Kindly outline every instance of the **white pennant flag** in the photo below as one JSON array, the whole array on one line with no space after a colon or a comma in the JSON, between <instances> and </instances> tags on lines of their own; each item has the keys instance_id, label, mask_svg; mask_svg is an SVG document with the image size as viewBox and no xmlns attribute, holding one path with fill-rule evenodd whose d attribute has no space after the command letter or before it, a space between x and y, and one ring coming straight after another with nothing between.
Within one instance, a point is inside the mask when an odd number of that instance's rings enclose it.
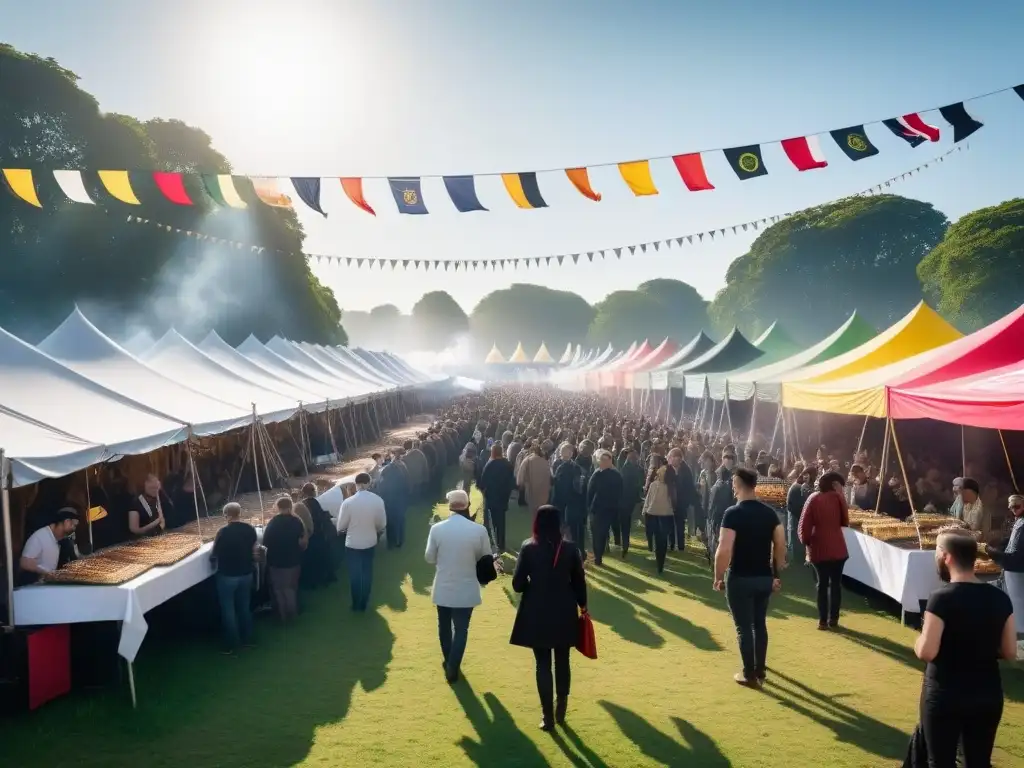
<instances>
[{"instance_id":1,"label":"white pennant flag","mask_svg":"<svg viewBox=\"0 0 1024 768\"><path fill-rule=\"evenodd\" d=\"M56 170L52 173L62 192L73 202L85 204L96 204L90 197L86 189L80 172L75 170Z\"/></svg>"}]
</instances>

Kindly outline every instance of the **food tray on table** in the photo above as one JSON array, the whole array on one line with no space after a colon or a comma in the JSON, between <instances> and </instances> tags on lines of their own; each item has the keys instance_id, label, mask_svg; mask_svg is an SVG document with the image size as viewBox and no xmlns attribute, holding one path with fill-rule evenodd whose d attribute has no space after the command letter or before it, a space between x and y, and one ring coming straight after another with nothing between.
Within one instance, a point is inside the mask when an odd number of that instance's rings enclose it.
<instances>
[{"instance_id":1,"label":"food tray on table","mask_svg":"<svg viewBox=\"0 0 1024 768\"><path fill-rule=\"evenodd\" d=\"M182 533L171 533L155 537L151 537L128 543L105 550L101 553L104 557L124 563L147 563L152 566L170 566L198 550L203 545L199 536Z\"/></svg>"},{"instance_id":2,"label":"food tray on table","mask_svg":"<svg viewBox=\"0 0 1024 768\"><path fill-rule=\"evenodd\" d=\"M203 543L213 541L219 531L227 525L229 521L221 515L190 522L174 530L173 534L183 534L191 536L200 537ZM259 517L249 518L242 517L239 521L248 523L255 526L259 524Z\"/></svg>"},{"instance_id":3,"label":"food tray on table","mask_svg":"<svg viewBox=\"0 0 1024 768\"><path fill-rule=\"evenodd\" d=\"M779 508L785 509L787 499L788 489L784 482L775 478L770 478L761 476L758 479L755 491L757 499L766 504Z\"/></svg>"},{"instance_id":4,"label":"food tray on table","mask_svg":"<svg viewBox=\"0 0 1024 768\"><path fill-rule=\"evenodd\" d=\"M885 523L865 524L862 529L865 534L886 542L897 540L911 539L918 540L918 532L917 527L912 524L897 522Z\"/></svg>"},{"instance_id":5,"label":"food tray on table","mask_svg":"<svg viewBox=\"0 0 1024 768\"><path fill-rule=\"evenodd\" d=\"M121 562L98 555L73 561L58 570L50 572L43 577L44 583L114 586L129 582L151 569L152 564L139 562Z\"/></svg>"}]
</instances>

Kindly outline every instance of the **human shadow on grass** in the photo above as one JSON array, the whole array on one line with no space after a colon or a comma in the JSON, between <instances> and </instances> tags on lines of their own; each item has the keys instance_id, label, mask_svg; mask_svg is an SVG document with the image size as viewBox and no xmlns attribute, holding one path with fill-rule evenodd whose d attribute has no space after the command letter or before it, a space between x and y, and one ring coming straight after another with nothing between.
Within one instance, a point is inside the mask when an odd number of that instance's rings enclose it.
<instances>
[{"instance_id":1,"label":"human shadow on grass","mask_svg":"<svg viewBox=\"0 0 1024 768\"><path fill-rule=\"evenodd\" d=\"M548 762L531 739L518 728L508 710L492 692L484 693L482 701L476 694L468 681L464 679L452 688L467 717L477 734L477 739L463 737L458 743L465 753L468 759L478 766L522 765L533 766L549 766Z\"/></svg>"},{"instance_id":2,"label":"human shadow on grass","mask_svg":"<svg viewBox=\"0 0 1024 768\"><path fill-rule=\"evenodd\" d=\"M900 760L905 754L909 735L860 711L841 702L845 694L826 695L770 667L769 672L769 684L762 690L766 695L774 699L787 708L830 729L840 741L855 745L866 751L887 759Z\"/></svg>"},{"instance_id":3,"label":"human shadow on grass","mask_svg":"<svg viewBox=\"0 0 1024 768\"><path fill-rule=\"evenodd\" d=\"M615 721L625 737L634 743L646 757L667 766L695 765L704 768L728 768L732 764L711 738L681 718L674 717L673 721L686 743L681 743L674 737L664 733L631 710L616 704L603 700L599 703Z\"/></svg>"},{"instance_id":4,"label":"human shadow on grass","mask_svg":"<svg viewBox=\"0 0 1024 768\"><path fill-rule=\"evenodd\" d=\"M553 739L568 761L576 768L610 768L609 764L590 749L567 722L557 730L552 733Z\"/></svg>"}]
</instances>

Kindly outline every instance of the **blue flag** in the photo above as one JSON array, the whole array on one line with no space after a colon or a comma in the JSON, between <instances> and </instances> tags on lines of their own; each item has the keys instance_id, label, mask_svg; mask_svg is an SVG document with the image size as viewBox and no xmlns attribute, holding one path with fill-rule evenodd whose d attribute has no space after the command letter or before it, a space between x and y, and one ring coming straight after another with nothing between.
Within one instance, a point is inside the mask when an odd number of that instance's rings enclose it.
<instances>
[{"instance_id":1,"label":"blue flag","mask_svg":"<svg viewBox=\"0 0 1024 768\"><path fill-rule=\"evenodd\" d=\"M475 181L473 175L465 175L461 176L444 176L443 181L453 203L459 212L488 211L480 202L475 191Z\"/></svg>"},{"instance_id":2,"label":"blue flag","mask_svg":"<svg viewBox=\"0 0 1024 768\"><path fill-rule=\"evenodd\" d=\"M315 211L326 217L326 213L322 209L320 201L321 187L321 179L318 177L291 177L292 184L301 200L308 206Z\"/></svg>"},{"instance_id":3,"label":"blue flag","mask_svg":"<svg viewBox=\"0 0 1024 768\"><path fill-rule=\"evenodd\" d=\"M410 177L408 178L388 178L389 184L399 212L403 214L427 214L428 212L422 198L420 177Z\"/></svg>"}]
</instances>

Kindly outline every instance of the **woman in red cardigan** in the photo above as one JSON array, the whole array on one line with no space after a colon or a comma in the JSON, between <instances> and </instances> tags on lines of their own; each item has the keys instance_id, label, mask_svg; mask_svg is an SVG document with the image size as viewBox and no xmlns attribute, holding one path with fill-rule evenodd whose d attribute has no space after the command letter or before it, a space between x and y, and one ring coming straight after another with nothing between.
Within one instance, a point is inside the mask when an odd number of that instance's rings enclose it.
<instances>
[{"instance_id":1,"label":"woman in red cardigan","mask_svg":"<svg viewBox=\"0 0 1024 768\"><path fill-rule=\"evenodd\" d=\"M798 527L798 539L807 547L808 555L816 574L817 584L817 601L819 616L818 630L838 629L841 599L841 577L848 552L842 528L849 526L848 506L843 492L844 478L837 472L827 472L818 479L818 490L809 496L803 508Z\"/></svg>"}]
</instances>

